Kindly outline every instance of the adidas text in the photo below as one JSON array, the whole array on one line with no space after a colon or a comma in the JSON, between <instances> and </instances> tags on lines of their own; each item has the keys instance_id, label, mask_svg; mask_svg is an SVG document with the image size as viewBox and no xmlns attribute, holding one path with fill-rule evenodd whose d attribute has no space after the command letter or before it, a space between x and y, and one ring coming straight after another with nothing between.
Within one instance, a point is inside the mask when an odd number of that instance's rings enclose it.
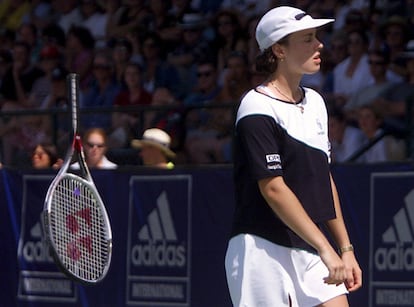
<instances>
[{"instance_id":1,"label":"adidas text","mask_svg":"<svg viewBox=\"0 0 414 307\"><path fill-rule=\"evenodd\" d=\"M374 258L376 268L381 271L389 270L392 271L404 271L402 270L410 271L414 271L414 246L412 245L407 247L399 243L397 243L395 247L389 248L378 248L375 253L375 260Z\"/></svg>"},{"instance_id":2,"label":"adidas text","mask_svg":"<svg viewBox=\"0 0 414 307\"><path fill-rule=\"evenodd\" d=\"M24 245L22 250L22 254L24 258L24 260L30 263L31 262L53 262L53 258L50 254L48 246L45 242L41 241L27 241Z\"/></svg>"},{"instance_id":3,"label":"adidas text","mask_svg":"<svg viewBox=\"0 0 414 307\"><path fill-rule=\"evenodd\" d=\"M134 266L147 266L170 267L183 267L186 262L185 255L186 253L185 246L179 245L168 244L164 241L159 244L156 244L151 241L147 244L138 244L134 246L131 251L131 259Z\"/></svg>"}]
</instances>

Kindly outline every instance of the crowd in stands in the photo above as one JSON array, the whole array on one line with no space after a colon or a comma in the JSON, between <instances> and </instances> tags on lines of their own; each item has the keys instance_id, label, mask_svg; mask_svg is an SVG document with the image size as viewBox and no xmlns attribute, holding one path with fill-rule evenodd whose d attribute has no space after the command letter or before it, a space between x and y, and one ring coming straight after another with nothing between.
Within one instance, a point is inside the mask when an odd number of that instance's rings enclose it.
<instances>
[{"instance_id":1,"label":"crowd in stands","mask_svg":"<svg viewBox=\"0 0 414 307\"><path fill-rule=\"evenodd\" d=\"M312 87L324 96L328 109L333 162L346 162L360 148L382 133L390 131L397 132L381 139L364 154L354 159L360 162L398 161L413 158L413 148L408 148L404 138L409 123L413 122L412 109L409 104L414 93L414 5L413 1L315 0L278 1L186 0L4 0L0 3L0 106L3 113L0 117L0 162L4 165L20 166L30 162L38 144L53 144L59 156L63 156L68 145L71 123L69 116L65 77L71 71L80 75L81 130L100 128L105 138L105 152L109 155L130 148L132 140L141 138L147 129L158 128L169 134L176 164L230 163L232 159L231 141L235 110L242 94L264 81L264 76L255 70L255 59L259 52L255 37L255 28L260 17L270 8L284 4L299 7L315 17L335 18L335 23L318 31L318 36L323 44L321 69L317 74L304 76L303 86ZM12 115L19 111L26 111L24 116ZM117 159L116 164L123 164L122 159Z\"/></svg>"}]
</instances>

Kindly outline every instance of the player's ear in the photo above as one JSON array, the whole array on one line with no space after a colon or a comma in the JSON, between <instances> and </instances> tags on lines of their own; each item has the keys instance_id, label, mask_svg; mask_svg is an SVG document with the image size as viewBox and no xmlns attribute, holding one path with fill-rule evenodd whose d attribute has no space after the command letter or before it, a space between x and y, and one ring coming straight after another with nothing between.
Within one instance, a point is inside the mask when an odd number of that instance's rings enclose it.
<instances>
[{"instance_id":1,"label":"player's ear","mask_svg":"<svg viewBox=\"0 0 414 307\"><path fill-rule=\"evenodd\" d=\"M271 47L272 49L273 54L277 57L278 60L281 60L285 58L285 49L282 44L276 43Z\"/></svg>"}]
</instances>

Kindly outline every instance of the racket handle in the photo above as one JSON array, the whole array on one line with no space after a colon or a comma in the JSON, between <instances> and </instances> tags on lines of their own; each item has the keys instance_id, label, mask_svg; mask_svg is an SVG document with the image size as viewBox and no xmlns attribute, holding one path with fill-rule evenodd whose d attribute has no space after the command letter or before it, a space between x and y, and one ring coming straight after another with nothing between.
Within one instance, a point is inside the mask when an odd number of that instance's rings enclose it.
<instances>
[{"instance_id":1,"label":"racket handle","mask_svg":"<svg viewBox=\"0 0 414 307\"><path fill-rule=\"evenodd\" d=\"M78 107L79 101L79 75L75 73L71 73L67 75L67 77L68 99L71 105L72 123L72 124L74 131L74 135L77 135L78 131L78 111L79 105Z\"/></svg>"}]
</instances>

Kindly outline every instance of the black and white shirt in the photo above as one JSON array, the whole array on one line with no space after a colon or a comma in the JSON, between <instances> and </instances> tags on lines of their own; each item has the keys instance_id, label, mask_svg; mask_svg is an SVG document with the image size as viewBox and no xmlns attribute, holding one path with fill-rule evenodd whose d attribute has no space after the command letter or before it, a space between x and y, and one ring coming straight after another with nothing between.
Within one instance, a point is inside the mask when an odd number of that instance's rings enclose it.
<instances>
[{"instance_id":1,"label":"black and white shirt","mask_svg":"<svg viewBox=\"0 0 414 307\"><path fill-rule=\"evenodd\" d=\"M273 97L266 87L261 86L259 91L255 89L250 90L242 99L237 113L234 146L234 173L236 200L236 209L232 235L243 233L250 233L266 239L274 243L290 247L295 247L313 251L311 247L287 227L274 213L261 194L257 182L261 179L278 176L283 176L285 182L296 195L306 211L316 224L335 218L335 213L329 174L329 151L330 147L328 137L327 112L323 98L314 90L307 88L302 88L304 99L297 105Z\"/></svg>"}]
</instances>

